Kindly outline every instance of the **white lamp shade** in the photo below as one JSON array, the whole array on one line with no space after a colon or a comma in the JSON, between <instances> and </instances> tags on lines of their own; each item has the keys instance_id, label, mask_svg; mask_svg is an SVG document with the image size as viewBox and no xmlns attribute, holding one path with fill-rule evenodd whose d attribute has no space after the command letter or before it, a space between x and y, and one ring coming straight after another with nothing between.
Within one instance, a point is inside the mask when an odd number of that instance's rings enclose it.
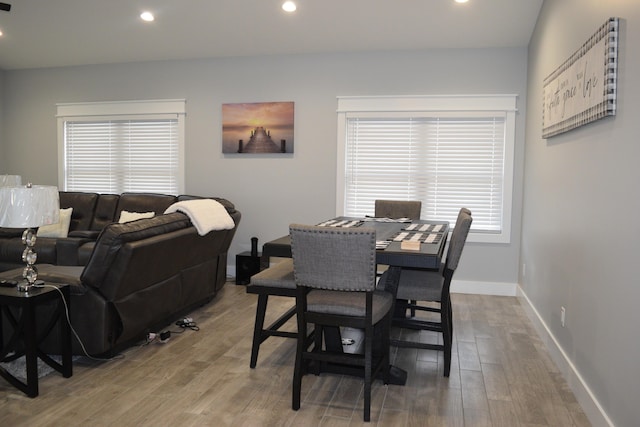
<instances>
[{"instance_id":1,"label":"white lamp shade","mask_svg":"<svg viewBox=\"0 0 640 427\"><path fill-rule=\"evenodd\" d=\"M32 185L34 186L0 187L0 226L12 228L32 228L59 222L59 195L57 187L53 186L46 186Z\"/></svg>"},{"instance_id":2,"label":"white lamp shade","mask_svg":"<svg viewBox=\"0 0 640 427\"><path fill-rule=\"evenodd\" d=\"M21 176L19 175L9 175L3 174L5 175L0 175L0 187L9 186L20 186L21 184Z\"/></svg>"}]
</instances>

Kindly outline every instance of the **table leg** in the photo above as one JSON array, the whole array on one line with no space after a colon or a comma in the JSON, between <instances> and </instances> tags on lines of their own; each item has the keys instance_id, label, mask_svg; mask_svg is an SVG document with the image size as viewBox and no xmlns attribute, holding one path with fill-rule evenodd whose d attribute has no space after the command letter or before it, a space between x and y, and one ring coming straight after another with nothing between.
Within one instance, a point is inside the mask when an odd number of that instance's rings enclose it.
<instances>
[{"instance_id":1,"label":"table leg","mask_svg":"<svg viewBox=\"0 0 640 427\"><path fill-rule=\"evenodd\" d=\"M401 267L395 266L390 266L389 269L386 282L381 284L379 282L378 286L382 286L382 289L392 294L392 306L390 311L391 313L388 320L388 329L390 333L394 314L396 307L395 307L397 292L401 271ZM407 372L397 366L391 365L390 368L390 376L389 383L396 385L405 385L407 377Z\"/></svg>"},{"instance_id":2,"label":"table leg","mask_svg":"<svg viewBox=\"0 0 640 427\"><path fill-rule=\"evenodd\" d=\"M68 378L72 376L72 340L70 327L67 316L70 309L70 287L67 286L62 289L62 296L65 300L59 302L60 308L59 324L61 341L61 355L62 371L63 377Z\"/></svg>"},{"instance_id":3,"label":"table leg","mask_svg":"<svg viewBox=\"0 0 640 427\"><path fill-rule=\"evenodd\" d=\"M61 373L67 378L72 376L72 342L71 329L68 321L66 308L70 299L70 286L63 285L57 288L60 292L49 289L38 289L28 293L17 293L13 290L9 291L2 290L0 294L0 331L3 327L3 321L8 320L14 332L5 344L4 337L0 333L0 360L11 361L23 356L25 360L26 370L26 381L16 378L3 368L0 368L0 376L31 398L37 397L39 393L38 366L39 359ZM38 347L45 338L56 328L56 323L59 331L61 364L50 357ZM37 325L36 319L40 314L49 316L49 322ZM39 336L38 332L39 326L43 335ZM41 304L50 303L43 307L41 313ZM12 308L16 308L16 314L12 313Z\"/></svg>"},{"instance_id":4,"label":"table leg","mask_svg":"<svg viewBox=\"0 0 640 427\"><path fill-rule=\"evenodd\" d=\"M23 335L25 347L26 371L27 375L26 388L25 392L28 396L33 398L38 396L38 379L37 356L37 333L35 323L35 312L31 299L23 307L23 314L24 326Z\"/></svg>"}]
</instances>

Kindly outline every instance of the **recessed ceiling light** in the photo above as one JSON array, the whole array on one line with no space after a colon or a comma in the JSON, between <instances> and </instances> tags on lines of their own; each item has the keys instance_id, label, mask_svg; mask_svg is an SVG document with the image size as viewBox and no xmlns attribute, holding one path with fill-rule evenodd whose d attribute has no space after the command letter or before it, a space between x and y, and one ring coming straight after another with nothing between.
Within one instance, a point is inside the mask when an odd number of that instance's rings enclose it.
<instances>
[{"instance_id":1,"label":"recessed ceiling light","mask_svg":"<svg viewBox=\"0 0 640 427\"><path fill-rule=\"evenodd\" d=\"M296 4L292 1L285 1L282 5L282 9L287 12L294 12L297 8Z\"/></svg>"},{"instance_id":2,"label":"recessed ceiling light","mask_svg":"<svg viewBox=\"0 0 640 427\"><path fill-rule=\"evenodd\" d=\"M468 2L468 0L455 0L456 3L464 3Z\"/></svg>"},{"instance_id":3,"label":"recessed ceiling light","mask_svg":"<svg viewBox=\"0 0 640 427\"><path fill-rule=\"evenodd\" d=\"M147 22L151 22L155 19L153 14L151 12L145 11L140 14L140 18L145 21Z\"/></svg>"}]
</instances>

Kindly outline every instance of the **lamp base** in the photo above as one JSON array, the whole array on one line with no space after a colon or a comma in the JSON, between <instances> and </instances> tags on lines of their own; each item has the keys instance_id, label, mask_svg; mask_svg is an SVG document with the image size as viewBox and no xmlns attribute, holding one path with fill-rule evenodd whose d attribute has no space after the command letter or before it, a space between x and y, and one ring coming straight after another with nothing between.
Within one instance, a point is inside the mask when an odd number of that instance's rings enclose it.
<instances>
[{"instance_id":1,"label":"lamp base","mask_svg":"<svg viewBox=\"0 0 640 427\"><path fill-rule=\"evenodd\" d=\"M35 282L31 283L27 281L19 282L17 286L17 290L20 292L28 293L33 287L38 286L44 284L44 280L36 280Z\"/></svg>"},{"instance_id":2,"label":"lamp base","mask_svg":"<svg viewBox=\"0 0 640 427\"><path fill-rule=\"evenodd\" d=\"M20 282L17 286L17 290L20 292L28 293L30 290L32 286L33 285L27 282Z\"/></svg>"},{"instance_id":3,"label":"lamp base","mask_svg":"<svg viewBox=\"0 0 640 427\"><path fill-rule=\"evenodd\" d=\"M24 280L18 284L18 292L28 292L36 282L38 273L37 269L34 265L37 259L37 255L34 249L34 246L36 242L36 231L31 228L26 228L23 233L22 238L22 243L26 245L22 255L22 259L26 264L22 274Z\"/></svg>"}]
</instances>

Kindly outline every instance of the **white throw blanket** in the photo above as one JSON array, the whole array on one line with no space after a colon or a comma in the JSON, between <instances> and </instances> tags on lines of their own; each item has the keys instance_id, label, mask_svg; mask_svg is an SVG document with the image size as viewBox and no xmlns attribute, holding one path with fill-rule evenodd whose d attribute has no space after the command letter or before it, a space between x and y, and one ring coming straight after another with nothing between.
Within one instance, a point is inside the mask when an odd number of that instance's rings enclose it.
<instances>
[{"instance_id":1,"label":"white throw blanket","mask_svg":"<svg viewBox=\"0 0 640 427\"><path fill-rule=\"evenodd\" d=\"M215 200L211 199L193 199L174 203L166 209L165 213L172 213L178 211L188 215L200 235L203 236L209 232L215 230L225 230L235 228L235 223L222 204Z\"/></svg>"}]
</instances>

